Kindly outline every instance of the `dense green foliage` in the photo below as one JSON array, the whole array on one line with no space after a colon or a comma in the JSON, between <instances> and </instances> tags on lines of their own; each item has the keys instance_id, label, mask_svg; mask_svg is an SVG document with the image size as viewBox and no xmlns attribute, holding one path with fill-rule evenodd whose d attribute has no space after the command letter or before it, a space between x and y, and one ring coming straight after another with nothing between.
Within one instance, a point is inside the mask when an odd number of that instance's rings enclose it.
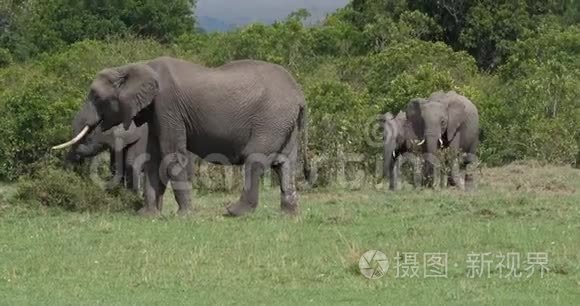
<instances>
[{"instance_id":1,"label":"dense green foliage","mask_svg":"<svg viewBox=\"0 0 580 306\"><path fill-rule=\"evenodd\" d=\"M47 167L40 170L31 177L24 181L19 185L15 200L18 204L27 205L35 205L45 207L50 207L75 212L118 212L131 211L139 207L141 201L138 196L123 188L115 188L109 193L104 193L100 186L82 176L70 171L66 171L62 169Z\"/></svg>"},{"instance_id":2,"label":"dense green foliage","mask_svg":"<svg viewBox=\"0 0 580 306\"><path fill-rule=\"evenodd\" d=\"M353 0L350 6L343 11L343 16L358 28L374 35L375 39L389 37L388 33L392 33L392 25L401 25L416 37L427 40L442 40L456 49L467 50L475 57L481 68L492 69L509 57L513 43L519 39L536 35L544 24L570 25L580 21L580 5L574 0L482 0L478 1L468 0L464 1L452 0ZM372 45L384 47L384 43Z\"/></svg>"},{"instance_id":3,"label":"dense green foliage","mask_svg":"<svg viewBox=\"0 0 580 306\"><path fill-rule=\"evenodd\" d=\"M86 0L4 0L0 6L0 30L0 45L11 51L16 58L25 59L40 53L58 50L72 43L87 39L104 39L132 34L143 37L154 38L164 42L172 41L181 34L190 33L194 30L195 21L193 8L196 0L167 0L161 1L139 0L104 0L100 1Z\"/></svg>"},{"instance_id":4,"label":"dense green foliage","mask_svg":"<svg viewBox=\"0 0 580 306\"><path fill-rule=\"evenodd\" d=\"M483 163L495 165L522 159L533 159L562 164L580 163L580 11L575 1L504 0L498 1L354 0L345 8L329 16L322 24L306 28L302 22L309 13L299 11L272 25L252 24L231 32L205 34L194 29L193 1L111 1L19 0L0 3L0 75L0 112L7 114L0 123L0 179L11 180L30 172L30 165L56 154L48 151L49 146L69 138L71 116L83 101L90 81L100 69L163 55L170 55L213 66L244 58L260 59L284 65L295 75L304 88L310 108L310 149L312 157L324 160L331 174L342 153L358 153L363 155L367 171L374 171L380 150L369 131L376 115L387 111L398 112L411 98L428 96L432 91L454 89L470 98L479 108L486 137L481 149Z\"/></svg>"}]
</instances>

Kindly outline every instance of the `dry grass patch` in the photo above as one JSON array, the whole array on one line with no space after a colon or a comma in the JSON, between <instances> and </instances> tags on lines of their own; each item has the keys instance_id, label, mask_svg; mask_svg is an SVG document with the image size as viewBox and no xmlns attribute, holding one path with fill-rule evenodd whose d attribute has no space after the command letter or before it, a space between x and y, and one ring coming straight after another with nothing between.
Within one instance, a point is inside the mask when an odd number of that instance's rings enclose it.
<instances>
[{"instance_id":1,"label":"dry grass patch","mask_svg":"<svg viewBox=\"0 0 580 306\"><path fill-rule=\"evenodd\" d=\"M557 166L547 165L532 161L525 162L517 162L501 168L482 168L480 178L481 185L495 190L546 193L555 193L574 194L580 187L580 170L572 168L571 166Z\"/></svg>"}]
</instances>

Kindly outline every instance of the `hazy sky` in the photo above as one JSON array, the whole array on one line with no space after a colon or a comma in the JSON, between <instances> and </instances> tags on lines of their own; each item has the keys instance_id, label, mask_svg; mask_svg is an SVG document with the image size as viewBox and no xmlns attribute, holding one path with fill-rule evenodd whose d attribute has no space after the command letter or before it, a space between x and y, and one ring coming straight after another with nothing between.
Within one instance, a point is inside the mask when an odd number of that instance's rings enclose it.
<instances>
[{"instance_id":1,"label":"hazy sky","mask_svg":"<svg viewBox=\"0 0 580 306\"><path fill-rule=\"evenodd\" d=\"M197 14L200 16L208 16L229 22L238 24L253 21L262 21L269 22L275 20L284 18L292 12L301 8L305 8L309 10L314 18L318 19L325 16L326 14L346 5L349 0L198 0L197 5Z\"/></svg>"}]
</instances>

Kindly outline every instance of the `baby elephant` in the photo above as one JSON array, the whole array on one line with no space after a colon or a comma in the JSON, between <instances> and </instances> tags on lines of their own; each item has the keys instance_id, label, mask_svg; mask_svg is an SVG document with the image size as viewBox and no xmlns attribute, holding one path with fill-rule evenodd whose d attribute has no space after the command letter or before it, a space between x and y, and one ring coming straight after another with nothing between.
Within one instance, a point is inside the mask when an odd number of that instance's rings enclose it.
<instances>
[{"instance_id":1,"label":"baby elephant","mask_svg":"<svg viewBox=\"0 0 580 306\"><path fill-rule=\"evenodd\" d=\"M146 152L148 132L148 128L147 124L138 127L133 124L126 130L120 125L108 131L104 132L98 126L87 133L83 140L73 145L65 157L68 162L79 163L88 158L91 158L107 150L110 152L110 168L114 176L111 187L121 184L136 193L139 191L140 181L140 175L147 160ZM75 135L79 133L78 129L82 128L83 125L78 126L73 123L73 128Z\"/></svg>"},{"instance_id":2,"label":"baby elephant","mask_svg":"<svg viewBox=\"0 0 580 306\"><path fill-rule=\"evenodd\" d=\"M108 188L121 184L126 188L137 194L147 182L140 180L141 175L149 164L150 157L147 152L147 148L151 145L149 138L149 127L148 122L138 126L133 121L126 130L121 124L103 132L100 124L92 128L86 128L86 122L96 115L94 107L90 104L86 104L75 116L72 126L75 139L61 145L52 148L57 149L71 147L66 156L67 162L78 163L83 162L86 158L91 158L107 150L110 152L110 168L114 177ZM188 177L193 177L193 168L194 158L193 154L189 154L186 170ZM161 199L158 203L158 209L162 208L163 202Z\"/></svg>"},{"instance_id":3,"label":"baby elephant","mask_svg":"<svg viewBox=\"0 0 580 306\"><path fill-rule=\"evenodd\" d=\"M395 117L389 112L381 116L381 124L383 132L383 177L389 180L389 189L394 190L398 189L399 173L399 169L398 165L402 162L401 158L406 158L408 153L412 153L419 151L422 145L414 133L412 127L408 121L405 112L401 112ZM418 161L414 154L408 154L414 165L414 175L413 182L414 186L420 185L421 176L418 171L419 167Z\"/></svg>"}]
</instances>

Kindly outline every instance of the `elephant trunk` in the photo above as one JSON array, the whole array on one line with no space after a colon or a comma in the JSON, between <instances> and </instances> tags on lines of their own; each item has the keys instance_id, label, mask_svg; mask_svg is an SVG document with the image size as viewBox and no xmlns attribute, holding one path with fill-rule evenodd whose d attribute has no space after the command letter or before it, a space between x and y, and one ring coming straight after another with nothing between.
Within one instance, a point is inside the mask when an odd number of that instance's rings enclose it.
<instances>
[{"instance_id":1,"label":"elephant trunk","mask_svg":"<svg viewBox=\"0 0 580 306\"><path fill-rule=\"evenodd\" d=\"M87 126L93 129L98 125L99 125L102 120L99 116L97 111L92 101L88 98L83 104L81 109L75 116L73 123L73 129L76 134L82 127Z\"/></svg>"},{"instance_id":2,"label":"elephant trunk","mask_svg":"<svg viewBox=\"0 0 580 306\"><path fill-rule=\"evenodd\" d=\"M440 144L440 134L436 133L425 134L425 141L423 145L424 159L424 185L428 186L432 186L434 182L434 177L435 171L439 166L439 161L437 155L437 150Z\"/></svg>"},{"instance_id":3,"label":"elephant trunk","mask_svg":"<svg viewBox=\"0 0 580 306\"><path fill-rule=\"evenodd\" d=\"M101 122L95 107L91 101L88 98L83 105L81 110L75 115L73 122L73 131L74 137L69 141L65 143L52 147L53 150L58 150L73 146L78 143L92 130Z\"/></svg>"}]
</instances>

